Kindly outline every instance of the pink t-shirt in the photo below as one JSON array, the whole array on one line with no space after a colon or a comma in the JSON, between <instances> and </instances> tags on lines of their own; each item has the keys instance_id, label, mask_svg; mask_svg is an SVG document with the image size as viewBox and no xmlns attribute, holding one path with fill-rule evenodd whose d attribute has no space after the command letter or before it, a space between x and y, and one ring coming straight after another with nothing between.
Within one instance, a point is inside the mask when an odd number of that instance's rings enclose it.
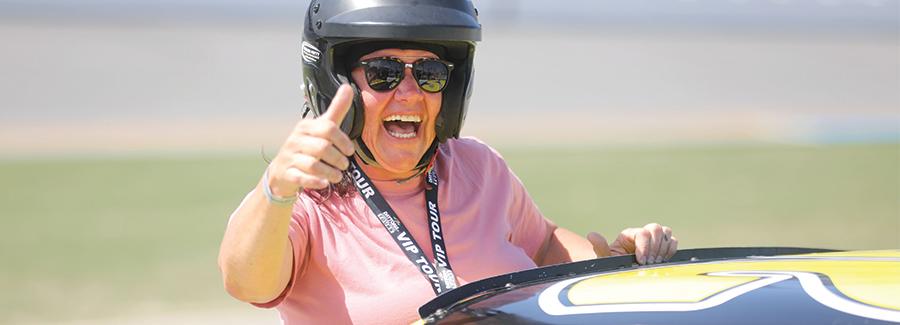
<instances>
[{"instance_id":1,"label":"pink t-shirt","mask_svg":"<svg viewBox=\"0 0 900 325\"><path fill-rule=\"evenodd\" d=\"M430 283L407 258L358 194L348 198L331 197L320 205L306 195L302 195L295 205L289 233L294 250L294 272L292 280L280 297L268 303L255 305L266 308L277 307L285 324L408 324L419 319L417 308L436 296ZM497 275L536 267L533 258L555 226L541 214L521 183L496 151L475 138L450 139L440 146L435 164L439 179L439 204L443 233L450 263L460 285ZM424 180L402 183L391 181L374 181L375 186L389 203L432 263L433 258L424 194Z\"/></svg>"}]
</instances>

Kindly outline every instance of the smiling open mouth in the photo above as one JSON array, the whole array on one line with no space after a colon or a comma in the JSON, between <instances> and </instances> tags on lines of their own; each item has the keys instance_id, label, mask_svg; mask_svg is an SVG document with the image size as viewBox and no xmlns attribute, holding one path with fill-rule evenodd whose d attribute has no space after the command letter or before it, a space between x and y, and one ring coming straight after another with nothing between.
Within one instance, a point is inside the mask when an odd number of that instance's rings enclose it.
<instances>
[{"instance_id":1,"label":"smiling open mouth","mask_svg":"<svg viewBox=\"0 0 900 325\"><path fill-rule=\"evenodd\" d=\"M421 123L421 117L414 115L391 115L383 119L383 125L388 134L396 138L404 139L408 139L416 137L418 129Z\"/></svg>"}]
</instances>

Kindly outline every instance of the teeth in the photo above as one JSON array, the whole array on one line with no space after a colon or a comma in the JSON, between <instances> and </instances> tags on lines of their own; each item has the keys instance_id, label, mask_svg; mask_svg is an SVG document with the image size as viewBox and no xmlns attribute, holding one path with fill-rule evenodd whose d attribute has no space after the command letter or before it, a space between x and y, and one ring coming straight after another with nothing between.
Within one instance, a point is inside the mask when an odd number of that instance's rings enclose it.
<instances>
[{"instance_id":1,"label":"teeth","mask_svg":"<svg viewBox=\"0 0 900 325\"><path fill-rule=\"evenodd\" d=\"M408 122L421 123L421 118L416 115L406 115L394 114L384 118L383 121L388 122L397 121L404 122ZM389 131L388 132L391 136L402 139L408 139L416 137L416 132L406 133L400 133Z\"/></svg>"},{"instance_id":2,"label":"teeth","mask_svg":"<svg viewBox=\"0 0 900 325\"><path fill-rule=\"evenodd\" d=\"M392 136L399 138L403 138L406 139L415 137L416 134L414 133L397 133L389 131L387 132Z\"/></svg>"},{"instance_id":3,"label":"teeth","mask_svg":"<svg viewBox=\"0 0 900 325\"><path fill-rule=\"evenodd\" d=\"M400 115L394 114L396 115L391 115L383 119L385 120L382 121L391 121L412 122L417 122L417 123L421 122L421 118L419 116L413 115Z\"/></svg>"}]
</instances>

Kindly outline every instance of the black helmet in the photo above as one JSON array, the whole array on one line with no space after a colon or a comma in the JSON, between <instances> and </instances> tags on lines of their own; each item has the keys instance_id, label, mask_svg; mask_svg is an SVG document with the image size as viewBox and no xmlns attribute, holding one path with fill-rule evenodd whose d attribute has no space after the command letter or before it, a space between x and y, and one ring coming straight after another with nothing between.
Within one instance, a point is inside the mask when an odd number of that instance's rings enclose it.
<instances>
[{"instance_id":1,"label":"black helmet","mask_svg":"<svg viewBox=\"0 0 900 325\"><path fill-rule=\"evenodd\" d=\"M306 104L315 116L323 115L341 83L353 83L350 77L351 66L363 55L384 48L425 49L454 64L447 87L443 90L443 98L440 112L436 120L436 138L415 168L423 168L429 163L439 142L458 137L466 115L467 106L471 91L475 42L481 40L481 27L477 19L477 12L470 0L312 0L305 20L302 48L304 90L308 99ZM341 129L357 144L357 153L365 163L377 165L373 156L360 137L364 122L364 111L358 88L354 85L355 97L351 108L341 125Z\"/></svg>"}]
</instances>

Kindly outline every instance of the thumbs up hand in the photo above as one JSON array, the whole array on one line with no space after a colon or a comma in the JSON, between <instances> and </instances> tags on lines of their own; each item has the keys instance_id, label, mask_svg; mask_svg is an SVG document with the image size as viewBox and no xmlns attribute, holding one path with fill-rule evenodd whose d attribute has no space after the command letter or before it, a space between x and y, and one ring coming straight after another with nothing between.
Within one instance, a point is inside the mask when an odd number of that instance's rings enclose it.
<instances>
[{"instance_id":1,"label":"thumbs up hand","mask_svg":"<svg viewBox=\"0 0 900 325\"><path fill-rule=\"evenodd\" d=\"M339 183L342 177L341 170L345 170L349 165L348 157L354 153L354 145L347 135L340 130L340 125L350 108L354 95L352 89L349 85L345 84L340 87L325 113L314 119L303 119L298 122L268 167L268 180L273 194L284 197L293 196L302 188L317 189L325 188L331 183Z\"/></svg>"}]
</instances>

